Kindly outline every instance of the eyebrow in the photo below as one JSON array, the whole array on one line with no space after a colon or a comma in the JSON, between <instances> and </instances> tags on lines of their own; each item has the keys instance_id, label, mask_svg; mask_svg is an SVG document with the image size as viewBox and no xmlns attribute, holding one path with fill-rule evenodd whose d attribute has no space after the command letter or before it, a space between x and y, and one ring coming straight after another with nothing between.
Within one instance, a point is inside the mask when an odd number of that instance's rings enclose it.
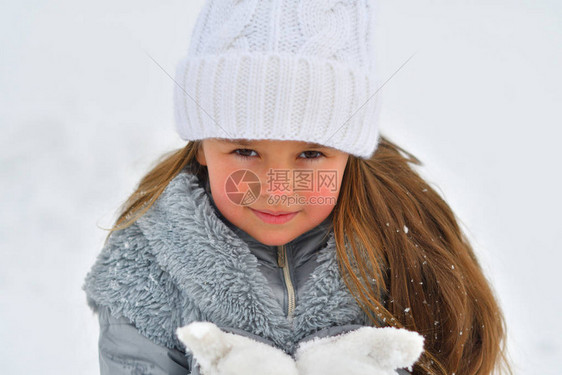
<instances>
[{"instance_id":1,"label":"eyebrow","mask_svg":"<svg viewBox=\"0 0 562 375\"><path fill-rule=\"evenodd\" d=\"M251 146L252 144L253 143L249 140L243 139L227 139L219 138L220 141L225 142L230 144L234 144L246 146ZM304 147L324 148L328 148L329 147L316 143L307 142Z\"/></svg>"}]
</instances>

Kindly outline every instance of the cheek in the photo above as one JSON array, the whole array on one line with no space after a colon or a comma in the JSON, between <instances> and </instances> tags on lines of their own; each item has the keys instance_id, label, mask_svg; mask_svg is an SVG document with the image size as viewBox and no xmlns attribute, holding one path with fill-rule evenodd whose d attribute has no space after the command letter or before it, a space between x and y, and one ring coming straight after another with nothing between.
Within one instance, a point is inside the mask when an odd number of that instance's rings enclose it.
<instances>
[{"instance_id":1,"label":"cheek","mask_svg":"<svg viewBox=\"0 0 562 375\"><path fill-rule=\"evenodd\" d=\"M315 186L313 193L320 198L337 198L341 187L341 183L343 175L343 170L337 168L331 167L333 168L328 168L321 171L317 171L316 177Z\"/></svg>"},{"instance_id":2,"label":"cheek","mask_svg":"<svg viewBox=\"0 0 562 375\"><path fill-rule=\"evenodd\" d=\"M221 196L225 195L225 183L230 175L240 168L229 158L213 155L207 157L208 164L207 166L212 190L214 199L215 194L221 194Z\"/></svg>"},{"instance_id":3,"label":"cheek","mask_svg":"<svg viewBox=\"0 0 562 375\"><path fill-rule=\"evenodd\" d=\"M324 216L329 214L333 209L337 203L341 182L339 176L336 175L332 176L327 175L325 176L321 176L314 182L312 191L295 191L295 195L297 195L306 203L302 206L311 216Z\"/></svg>"},{"instance_id":4,"label":"cheek","mask_svg":"<svg viewBox=\"0 0 562 375\"><path fill-rule=\"evenodd\" d=\"M235 202L238 198L236 194L232 192L232 174L240 168L235 165L230 165L233 163L223 163L219 164L215 164L219 168L209 169L209 175L212 194L215 204L224 216L231 220L242 213L244 210L244 206ZM230 181L230 187L229 194L227 194L227 182ZM244 188L244 186L240 186L240 188Z\"/></svg>"},{"instance_id":5,"label":"cheek","mask_svg":"<svg viewBox=\"0 0 562 375\"><path fill-rule=\"evenodd\" d=\"M224 181L229 174L225 174L224 179L217 179L214 185L211 181L211 187L213 199L215 204L221 213L230 221L239 227L239 223L238 221L242 216L244 212L244 207L232 201L230 196L226 194L225 186L224 185Z\"/></svg>"},{"instance_id":6,"label":"cheek","mask_svg":"<svg viewBox=\"0 0 562 375\"><path fill-rule=\"evenodd\" d=\"M304 205L303 207L306 211L311 212L313 211L319 213L329 213L333 209L337 202L338 192L328 191L330 190L321 189L320 191L306 192L298 192L299 199L304 200Z\"/></svg>"}]
</instances>

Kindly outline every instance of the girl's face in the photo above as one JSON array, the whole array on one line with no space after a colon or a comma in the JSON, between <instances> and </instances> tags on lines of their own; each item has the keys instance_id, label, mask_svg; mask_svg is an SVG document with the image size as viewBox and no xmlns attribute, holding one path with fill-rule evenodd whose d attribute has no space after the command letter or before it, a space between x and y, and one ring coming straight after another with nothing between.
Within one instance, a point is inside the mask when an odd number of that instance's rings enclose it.
<instances>
[{"instance_id":1,"label":"girl's face","mask_svg":"<svg viewBox=\"0 0 562 375\"><path fill-rule=\"evenodd\" d=\"M315 227L327 218L336 204L342 179L349 154L329 147L298 141L272 140L234 140L218 138L203 139L197 158L200 164L207 166L212 196L216 206L228 220L260 242L269 246L283 245ZM247 175L256 175L259 179L260 191L251 203L234 203L232 192L233 180L230 176L239 170L245 170ZM275 217L259 211L265 210L275 212L283 211L292 213ZM243 192L250 191L250 185L242 182L237 185L238 191Z\"/></svg>"}]
</instances>

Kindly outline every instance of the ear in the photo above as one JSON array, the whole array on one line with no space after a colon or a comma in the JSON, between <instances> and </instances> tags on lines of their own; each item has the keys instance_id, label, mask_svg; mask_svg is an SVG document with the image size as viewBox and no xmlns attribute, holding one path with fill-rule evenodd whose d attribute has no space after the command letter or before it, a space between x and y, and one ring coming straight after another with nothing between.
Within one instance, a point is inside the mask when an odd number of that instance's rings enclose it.
<instances>
[{"instance_id":1,"label":"ear","mask_svg":"<svg viewBox=\"0 0 562 375\"><path fill-rule=\"evenodd\" d=\"M202 141L198 149L196 156L197 161L202 165L205 166L207 165L204 151L203 147L203 144Z\"/></svg>"}]
</instances>

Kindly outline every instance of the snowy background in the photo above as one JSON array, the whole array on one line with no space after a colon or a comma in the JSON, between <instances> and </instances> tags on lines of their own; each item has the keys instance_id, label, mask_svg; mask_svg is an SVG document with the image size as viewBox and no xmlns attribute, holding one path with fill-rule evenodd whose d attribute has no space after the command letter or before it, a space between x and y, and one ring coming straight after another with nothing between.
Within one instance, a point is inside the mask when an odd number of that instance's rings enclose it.
<instances>
[{"instance_id":1,"label":"snowy background","mask_svg":"<svg viewBox=\"0 0 562 375\"><path fill-rule=\"evenodd\" d=\"M173 131L172 82L165 72L172 74L177 61L187 50L190 33L203 1L69 1L1 1L0 6L0 222L0 364L2 374L98 374L97 320L88 309L81 286L101 247L117 208L132 191L135 184L159 155L184 144ZM381 71L387 78L414 53L418 52L381 91L384 100L381 131L423 161L422 174L440 191L456 213L470 237L504 309L509 327L509 346L517 374L560 374L559 361L562 354L560 307L561 218L560 139L562 88L562 3L558 0L385 0L381 2Z\"/></svg>"}]
</instances>

